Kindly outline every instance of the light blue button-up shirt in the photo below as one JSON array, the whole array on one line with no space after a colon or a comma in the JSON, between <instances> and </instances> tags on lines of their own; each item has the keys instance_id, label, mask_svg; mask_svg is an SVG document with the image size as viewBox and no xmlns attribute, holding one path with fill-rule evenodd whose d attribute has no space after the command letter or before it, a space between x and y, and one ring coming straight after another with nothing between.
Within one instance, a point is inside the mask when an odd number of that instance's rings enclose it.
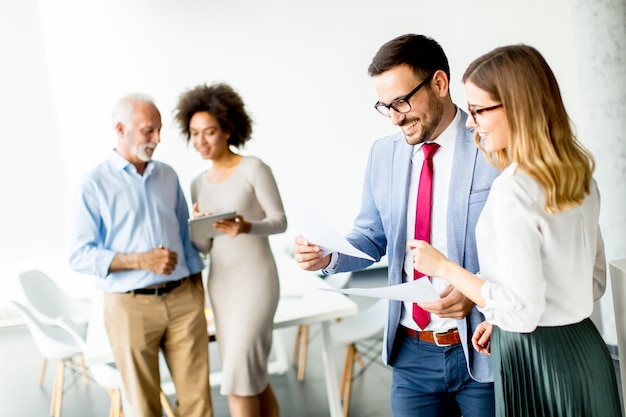
<instances>
[{"instance_id":1,"label":"light blue button-up shirt","mask_svg":"<svg viewBox=\"0 0 626 417\"><path fill-rule=\"evenodd\" d=\"M138 174L134 165L113 150L108 160L100 164L84 176L78 185L78 195L74 198L72 216L70 220L70 265L73 270L96 276L96 287L108 292L124 292L182 278L201 271L204 265L190 239L187 221L189 217L188 207L176 173L169 165L156 161L148 162L143 176ZM178 263L171 275L156 274L145 270L132 270L109 273L110 264L117 253L134 253L152 250L161 244L178 254Z\"/></svg>"}]
</instances>

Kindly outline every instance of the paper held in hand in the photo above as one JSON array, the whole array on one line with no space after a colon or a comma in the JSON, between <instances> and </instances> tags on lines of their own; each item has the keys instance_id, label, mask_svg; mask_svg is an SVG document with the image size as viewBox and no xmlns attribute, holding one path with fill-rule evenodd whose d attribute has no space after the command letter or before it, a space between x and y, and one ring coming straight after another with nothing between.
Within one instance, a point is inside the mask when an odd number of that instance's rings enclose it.
<instances>
[{"instance_id":1,"label":"paper held in hand","mask_svg":"<svg viewBox=\"0 0 626 417\"><path fill-rule=\"evenodd\" d=\"M355 295L411 302L428 302L440 300L440 298L430 280L423 278L396 285L372 288L319 288L328 291L337 292L345 294Z\"/></svg>"},{"instance_id":2,"label":"paper held in hand","mask_svg":"<svg viewBox=\"0 0 626 417\"><path fill-rule=\"evenodd\" d=\"M356 248L336 231L332 228L317 209L312 206L301 203L288 202L287 205L290 210L290 218L299 234L300 234L312 244L318 245L323 250L325 255L331 252L337 252L352 256L374 261L374 258L367 254Z\"/></svg>"},{"instance_id":3,"label":"paper held in hand","mask_svg":"<svg viewBox=\"0 0 626 417\"><path fill-rule=\"evenodd\" d=\"M208 239L222 233L213 229L213 224L222 219L234 220L236 216L236 211L230 211L192 219L188 220L189 227L192 241L197 244L199 243L203 244Z\"/></svg>"}]
</instances>

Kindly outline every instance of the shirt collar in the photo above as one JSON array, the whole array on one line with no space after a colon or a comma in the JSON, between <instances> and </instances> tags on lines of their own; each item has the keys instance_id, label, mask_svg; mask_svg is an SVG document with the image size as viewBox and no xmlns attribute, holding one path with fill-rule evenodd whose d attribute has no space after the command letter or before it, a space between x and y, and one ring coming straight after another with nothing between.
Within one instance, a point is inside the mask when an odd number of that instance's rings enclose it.
<instances>
[{"instance_id":1,"label":"shirt collar","mask_svg":"<svg viewBox=\"0 0 626 417\"><path fill-rule=\"evenodd\" d=\"M112 149L110 154L109 159L114 168L118 171L127 170L131 170L132 173L137 174L136 168L125 158L114 149ZM143 176L148 177L154 168L154 164L151 161L146 163L146 167Z\"/></svg>"}]
</instances>

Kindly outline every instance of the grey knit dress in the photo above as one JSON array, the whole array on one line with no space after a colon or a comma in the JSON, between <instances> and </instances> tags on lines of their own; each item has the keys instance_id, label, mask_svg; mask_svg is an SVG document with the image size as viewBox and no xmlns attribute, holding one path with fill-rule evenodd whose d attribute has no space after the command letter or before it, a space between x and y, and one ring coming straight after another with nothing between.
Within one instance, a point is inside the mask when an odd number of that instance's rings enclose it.
<instances>
[{"instance_id":1,"label":"grey knit dress","mask_svg":"<svg viewBox=\"0 0 626 417\"><path fill-rule=\"evenodd\" d=\"M219 183L210 183L202 172L192 182L192 202L198 202L200 211L216 213L236 210L244 219L252 224L250 233L231 237L221 233L200 250L209 254L208 292L214 315L223 376L220 393L224 395L250 396L259 394L266 388L268 381L267 365L272 341L272 325L279 298L279 283L276 265L267 236L284 232L287 225L284 209L275 179L269 167L258 158L249 156L242 158L237 168L227 180Z\"/></svg>"}]
</instances>

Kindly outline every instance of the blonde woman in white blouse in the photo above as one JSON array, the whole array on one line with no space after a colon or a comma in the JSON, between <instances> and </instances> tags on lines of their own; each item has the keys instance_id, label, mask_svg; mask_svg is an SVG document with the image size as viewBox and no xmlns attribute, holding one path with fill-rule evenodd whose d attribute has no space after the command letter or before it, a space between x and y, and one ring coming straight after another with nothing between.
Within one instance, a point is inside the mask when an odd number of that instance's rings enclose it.
<instances>
[{"instance_id":1,"label":"blonde woman in white blouse","mask_svg":"<svg viewBox=\"0 0 626 417\"><path fill-rule=\"evenodd\" d=\"M558 84L548 64L536 49L525 45L512 45L495 49L472 62L463 76L469 107L468 127L474 127L476 143L501 173L494 183L476 228L476 236L481 272L479 277L450 261L424 241L409 242L414 255L414 268L425 274L444 278L476 303L487 320L477 329L472 341L476 351L493 356L497 416L621 416L620 404L612 361L602 338L590 319L594 301L605 292L606 264L599 224L600 198L597 186L592 177L594 162L592 156L576 139L562 101Z\"/></svg>"}]
</instances>

